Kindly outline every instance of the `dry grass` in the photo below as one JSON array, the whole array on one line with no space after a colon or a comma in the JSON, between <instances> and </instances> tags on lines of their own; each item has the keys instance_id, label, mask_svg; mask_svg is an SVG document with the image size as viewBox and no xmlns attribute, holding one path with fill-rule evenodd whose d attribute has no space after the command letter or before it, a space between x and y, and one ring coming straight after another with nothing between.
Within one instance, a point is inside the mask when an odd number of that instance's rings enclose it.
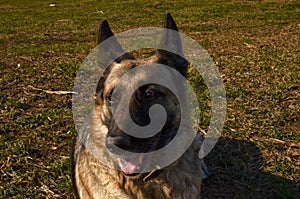
<instances>
[{"instance_id":1,"label":"dry grass","mask_svg":"<svg viewBox=\"0 0 300 199\"><path fill-rule=\"evenodd\" d=\"M162 26L165 11L169 11L177 21L181 31L198 41L206 48L216 62L225 83L228 105L226 122L220 141L206 159L213 174L203 185L203 198L300 198L299 156L300 152L300 44L299 3L295 1L182 1L177 3L137 1L133 3L125 1L111 2L107 3L93 0L58 2L55 7L50 7L50 1L37 1L15 0L1 2L0 43L1 114L0 119L0 198L73 198L69 170L69 151L72 138L75 133L71 110L71 96L50 94L34 89L29 85L46 90L62 90L71 91L74 79L81 62L95 44L95 36L100 22L105 19L109 20L113 29L117 32L143 26ZM204 118L200 127L206 130L209 120ZM195 86L200 77L192 77ZM198 89L200 97L202 91Z\"/></svg>"}]
</instances>

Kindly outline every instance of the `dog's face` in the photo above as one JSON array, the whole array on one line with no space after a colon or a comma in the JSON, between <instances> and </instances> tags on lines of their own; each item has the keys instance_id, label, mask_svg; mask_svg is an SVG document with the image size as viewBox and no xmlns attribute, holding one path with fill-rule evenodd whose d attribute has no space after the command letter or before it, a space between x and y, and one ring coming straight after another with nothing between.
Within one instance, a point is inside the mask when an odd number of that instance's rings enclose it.
<instances>
[{"instance_id":1,"label":"dog's face","mask_svg":"<svg viewBox=\"0 0 300 199\"><path fill-rule=\"evenodd\" d=\"M131 176L138 176L146 166L148 161L143 158L143 154L157 150L168 144L176 134L181 120L181 108L178 100L174 93L165 86L153 83L144 84L138 87L129 98L129 102L128 107L131 118L128 118L125 113L124 107L120 105L120 100L122 95L126 95L126 88L133 85L149 79L153 79L155 75L160 73L159 68L151 66L154 64L164 64L176 70L184 76L186 75L187 61L183 58L167 51L158 49L154 55L146 59L136 59L131 55L127 53L113 62L107 69L97 85L95 109L102 123L107 127L108 131L106 139L106 144L108 152L115 161L120 170L126 175ZM138 138L130 135L125 132L119 127L114 118L113 111L121 119L121 123L127 123L131 119L137 126L147 126L151 121L149 114L149 110L154 104L158 104L164 107L167 114L167 119L162 129L153 136L145 138ZM101 42L113 35L106 21L104 21L100 29L98 41ZM177 27L171 16L167 14L165 28L171 29L177 31ZM177 74L170 71L165 78L170 80L179 91L184 88L179 83L175 81L173 76ZM174 39L168 39L168 35L164 35L161 41L162 45L174 45ZM150 67L151 73L147 70L142 70L137 75L135 72L128 74L130 70L142 68L140 67ZM116 87L124 89L124 92L119 92L115 96L114 93ZM137 154L133 156L127 156L121 150ZM175 43L177 51L181 51L181 43ZM120 81L125 74L127 75L127 81ZM108 47L105 54L113 53ZM121 49L117 41L113 45Z\"/></svg>"}]
</instances>

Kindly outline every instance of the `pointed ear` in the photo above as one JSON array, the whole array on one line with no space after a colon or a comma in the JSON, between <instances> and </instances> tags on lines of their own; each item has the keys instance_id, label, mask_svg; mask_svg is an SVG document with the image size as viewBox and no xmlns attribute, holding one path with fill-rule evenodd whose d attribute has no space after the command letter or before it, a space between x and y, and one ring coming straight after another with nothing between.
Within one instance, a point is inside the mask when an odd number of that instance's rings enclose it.
<instances>
[{"instance_id":1,"label":"pointed ear","mask_svg":"<svg viewBox=\"0 0 300 199\"><path fill-rule=\"evenodd\" d=\"M177 26L173 18L170 13L167 13L165 18L165 22L164 29L166 29L162 34L160 41L160 44L162 47L169 48L181 54L182 54L182 47L180 35L179 35ZM169 30L174 30L172 31L167 31Z\"/></svg>"},{"instance_id":2,"label":"pointed ear","mask_svg":"<svg viewBox=\"0 0 300 199\"><path fill-rule=\"evenodd\" d=\"M124 52L124 51L119 43L115 37L113 37L114 35L110 28L109 24L108 24L107 20L104 20L101 25L99 29L98 36L98 42L97 42L99 53L100 58L100 62L102 66L106 66L113 62L113 61L120 62L124 59L134 59L134 57L128 53ZM122 55L118 57L117 58L118 55ZM107 40L106 42L104 41Z\"/></svg>"},{"instance_id":3,"label":"pointed ear","mask_svg":"<svg viewBox=\"0 0 300 199\"><path fill-rule=\"evenodd\" d=\"M110 27L107 20L104 20L100 26L98 34L98 39L97 44L99 44L110 37L114 35L110 28Z\"/></svg>"},{"instance_id":4,"label":"pointed ear","mask_svg":"<svg viewBox=\"0 0 300 199\"><path fill-rule=\"evenodd\" d=\"M159 46L157 50L157 53L159 58L159 62L163 64L169 65L169 66L174 68L180 72L183 76L186 76L188 63L187 61L184 57L182 49L182 44L180 35L178 31L177 25L172 17L169 13L167 13L165 19L165 23Z\"/></svg>"}]
</instances>

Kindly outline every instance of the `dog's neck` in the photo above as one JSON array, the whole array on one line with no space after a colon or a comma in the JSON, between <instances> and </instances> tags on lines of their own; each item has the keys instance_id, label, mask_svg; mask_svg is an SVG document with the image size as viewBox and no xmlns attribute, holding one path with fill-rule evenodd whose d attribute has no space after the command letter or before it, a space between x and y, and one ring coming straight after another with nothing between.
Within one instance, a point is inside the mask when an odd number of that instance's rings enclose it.
<instances>
[{"instance_id":1,"label":"dog's neck","mask_svg":"<svg viewBox=\"0 0 300 199\"><path fill-rule=\"evenodd\" d=\"M138 198L146 198L167 199L171 199L172 188L171 187L160 174L164 175L162 174L166 171L164 170L154 170L152 171L143 175L138 176L134 177L127 176L122 173L119 177L122 179L120 185L122 188L126 193Z\"/></svg>"},{"instance_id":2,"label":"dog's neck","mask_svg":"<svg viewBox=\"0 0 300 199\"><path fill-rule=\"evenodd\" d=\"M144 183L145 182L149 182L148 181L155 178L160 174L161 174L163 170L154 170L150 172L143 178Z\"/></svg>"}]
</instances>

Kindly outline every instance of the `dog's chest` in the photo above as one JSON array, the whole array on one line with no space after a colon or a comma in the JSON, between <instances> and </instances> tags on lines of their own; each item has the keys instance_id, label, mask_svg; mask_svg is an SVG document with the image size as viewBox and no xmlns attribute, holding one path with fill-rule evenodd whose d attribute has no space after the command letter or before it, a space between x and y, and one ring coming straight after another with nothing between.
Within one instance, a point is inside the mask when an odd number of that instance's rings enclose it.
<instances>
[{"instance_id":1,"label":"dog's chest","mask_svg":"<svg viewBox=\"0 0 300 199\"><path fill-rule=\"evenodd\" d=\"M160 178L156 178L145 182L142 180L133 181L124 179L122 186L122 190L123 188L127 194L131 195L132 199L171 199L171 191L172 193L170 186Z\"/></svg>"}]
</instances>

